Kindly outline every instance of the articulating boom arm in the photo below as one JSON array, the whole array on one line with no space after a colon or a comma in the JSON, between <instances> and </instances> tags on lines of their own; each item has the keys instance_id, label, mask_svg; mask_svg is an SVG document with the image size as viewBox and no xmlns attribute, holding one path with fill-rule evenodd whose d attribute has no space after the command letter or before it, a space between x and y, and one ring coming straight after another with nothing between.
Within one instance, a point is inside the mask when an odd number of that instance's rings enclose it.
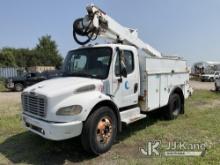
<instances>
[{"instance_id":1,"label":"articulating boom arm","mask_svg":"<svg viewBox=\"0 0 220 165\"><path fill-rule=\"evenodd\" d=\"M77 43L82 45L86 44L92 40L95 40L98 36L112 40L118 43L121 43L131 45L143 50L144 51L148 54L154 57L162 57L161 53L149 45L143 42L138 36L137 30L132 29L124 27L117 22L100 9L94 5L90 5L86 8L88 13L84 18L80 18L76 20L75 21L73 25L73 34L74 38ZM86 41L82 42L78 40L77 35L83 36L87 36L88 38Z\"/></svg>"}]
</instances>

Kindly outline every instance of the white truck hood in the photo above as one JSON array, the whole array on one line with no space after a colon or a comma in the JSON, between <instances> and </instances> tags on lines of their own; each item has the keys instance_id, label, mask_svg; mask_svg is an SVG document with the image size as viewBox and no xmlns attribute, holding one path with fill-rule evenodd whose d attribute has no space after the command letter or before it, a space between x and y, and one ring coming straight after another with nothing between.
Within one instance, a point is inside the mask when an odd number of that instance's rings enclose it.
<instances>
[{"instance_id":1,"label":"white truck hood","mask_svg":"<svg viewBox=\"0 0 220 165\"><path fill-rule=\"evenodd\" d=\"M41 82L29 87L24 90L24 92L32 92L36 93L49 97L53 97L59 95L70 93L72 93L77 89L81 87L94 84L94 85L98 86L103 84L101 80L94 79L90 78L74 77L64 77L60 78L57 78L44 81Z\"/></svg>"}]
</instances>

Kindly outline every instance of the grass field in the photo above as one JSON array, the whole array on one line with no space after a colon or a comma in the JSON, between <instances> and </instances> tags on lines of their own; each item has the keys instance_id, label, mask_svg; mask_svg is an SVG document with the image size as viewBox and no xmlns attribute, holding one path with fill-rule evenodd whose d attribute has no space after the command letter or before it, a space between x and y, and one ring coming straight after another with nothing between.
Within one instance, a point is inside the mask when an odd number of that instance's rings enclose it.
<instances>
[{"instance_id":1,"label":"grass field","mask_svg":"<svg viewBox=\"0 0 220 165\"><path fill-rule=\"evenodd\" d=\"M7 90L6 89L4 85L3 79L2 81L0 78L0 92Z\"/></svg>"},{"instance_id":2,"label":"grass field","mask_svg":"<svg viewBox=\"0 0 220 165\"><path fill-rule=\"evenodd\" d=\"M208 91L199 90L195 92L191 98L187 100L185 108L185 114L173 121L165 121L157 117L152 117L147 120L143 120L124 128L122 133L120 133L116 142L110 151L98 157L91 156L84 152L81 147L79 138L75 138L70 140L59 142L48 141L23 129L20 116L20 103L17 99L0 100L0 164L71 164L75 163L88 164L166 164L185 164L189 165L200 164L220 164L220 94ZM144 147L148 140L162 140L163 143L178 141L183 141L189 143L205 143L207 147L207 152L204 157L173 157L147 158L140 154L139 147ZM162 146L161 150L166 150Z\"/></svg>"}]
</instances>

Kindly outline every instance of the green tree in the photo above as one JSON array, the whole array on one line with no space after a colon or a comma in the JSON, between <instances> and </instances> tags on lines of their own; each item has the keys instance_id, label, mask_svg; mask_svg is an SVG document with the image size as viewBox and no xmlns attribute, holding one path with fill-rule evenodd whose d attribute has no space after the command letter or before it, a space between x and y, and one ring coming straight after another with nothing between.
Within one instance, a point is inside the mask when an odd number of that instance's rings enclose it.
<instances>
[{"instance_id":1,"label":"green tree","mask_svg":"<svg viewBox=\"0 0 220 165\"><path fill-rule=\"evenodd\" d=\"M6 47L1 49L0 50L0 67L4 66L17 67L21 67L40 66L54 66L58 68L62 65L62 58L58 51L57 46L55 41L51 39L51 36L47 35L46 36L42 36L39 40L39 42L36 46L36 47L32 49L20 48L19 49Z\"/></svg>"},{"instance_id":2,"label":"green tree","mask_svg":"<svg viewBox=\"0 0 220 165\"><path fill-rule=\"evenodd\" d=\"M16 62L14 56L14 49L10 48L3 48L0 52L0 66L5 67L14 67L16 66Z\"/></svg>"},{"instance_id":3,"label":"green tree","mask_svg":"<svg viewBox=\"0 0 220 165\"><path fill-rule=\"evenodd\" d=\"M33 51L36 51L31 53L35 53L37 56L37 57L41 59L41 63L48 66L56 66L57 68L61 66L62 64L62 57L59 53L56 42L53 40L52 40L50 35L46 35L39 38L39 42L36 46L35 50Z\"/></svg>"},{"instance_id":4,"label":"green tree","mask_svg":"<svg viewBox=\"0 0 220 165\"><path fill-rule=\"evenodd\" d=\"M32 50L23 48L18 48L20 49L16 49L14 52L14 55L16 63L17 66L20 67L28 67L29 57L31 53Z\"/></svg>"}]
</instances>

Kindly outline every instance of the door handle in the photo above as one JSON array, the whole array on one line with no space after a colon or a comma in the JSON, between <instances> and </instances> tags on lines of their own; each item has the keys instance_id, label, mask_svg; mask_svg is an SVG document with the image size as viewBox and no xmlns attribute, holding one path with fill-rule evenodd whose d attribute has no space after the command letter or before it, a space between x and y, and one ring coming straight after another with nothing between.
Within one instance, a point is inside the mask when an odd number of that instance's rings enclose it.
<instances>
[{"instance_id":1,"label":"door handle","mask_svg":"<svg viewBox=\"0 0 220 165\"><path fill-rule=\"evenodd\" d=\"M134 93L136 93L138 89L138 83L135 83L134 86Z\"/></svg>"}]
</instances>

